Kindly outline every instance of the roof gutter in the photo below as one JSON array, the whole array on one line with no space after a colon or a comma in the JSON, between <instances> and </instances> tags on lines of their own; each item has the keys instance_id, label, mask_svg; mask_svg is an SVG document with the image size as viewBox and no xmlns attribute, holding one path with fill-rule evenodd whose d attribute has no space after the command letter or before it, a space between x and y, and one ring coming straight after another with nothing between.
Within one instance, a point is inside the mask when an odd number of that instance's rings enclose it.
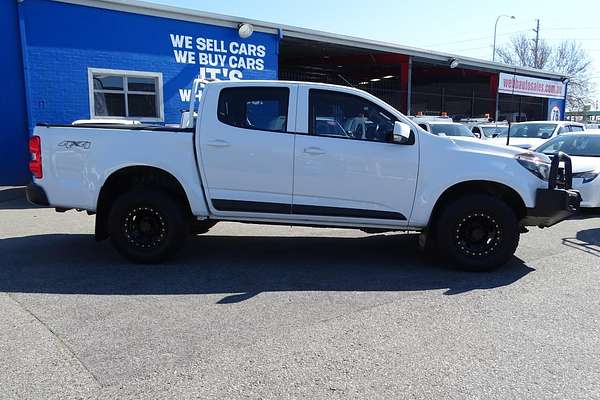
<instances>
[{"instance_id":1,"label":"roof gutter","mask_svg":"<svg viewBox=\"0 0 600 400\"><path fill-rule=\"evenodd\" d=\"M515 67L510 65L473 58L450 53L434 51L391 43L303 28L287 25L277 24L256 20L188 9L165 5L156 4L138 0L53 0L58 2L74 4L153 16L215 25L233 28L237 28L240 23L249 23L253 25L256 31L294 38L307 40L327 42L345 46L406 55L433 61L445 62L452 58L458 59L462 66L479 68L499 72L504 72L556 80L565 79L563 75L527 67Z\"/></svg>"}]
</instances>

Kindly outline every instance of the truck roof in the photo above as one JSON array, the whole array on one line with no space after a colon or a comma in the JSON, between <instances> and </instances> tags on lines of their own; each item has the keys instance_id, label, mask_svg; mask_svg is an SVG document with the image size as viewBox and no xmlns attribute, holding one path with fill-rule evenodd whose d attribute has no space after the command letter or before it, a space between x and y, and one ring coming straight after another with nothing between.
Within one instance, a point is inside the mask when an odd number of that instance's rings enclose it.
<instances>
[{"instance_id":1,"label":"truck roof","mask_svg":"<svg viewBox=\"0 0 600 400\"><path fill-rule=\"evenodd\" d=\"M393 109L395 108L390 104L368 92L359 88L341 85L330 84L314 82L296 81L270 80L244 80L232 81L217 80L206 82L206 85L224 87L263 86L274 86L272 87L287 85L303 85L318 88L334 90L344 92L362 93L360 94L370 99L375 103L380 105L384 104Z\"/></svg>"},{"instance_id":2,"label":"truck roof","mask_svg":"<svg viewBox=\"0 0 600 400\"><path fill-rule=\"evenodd\" d=\"M335 88L355 90L359 90L363 92L368 93L361 89L356 87L315 82L298 81L278 80L217 80L213 81L207 81L206 85L232 86L255 85L287 85L294 84L316 86L322 86Z\"/></svg>"}]
</instances>

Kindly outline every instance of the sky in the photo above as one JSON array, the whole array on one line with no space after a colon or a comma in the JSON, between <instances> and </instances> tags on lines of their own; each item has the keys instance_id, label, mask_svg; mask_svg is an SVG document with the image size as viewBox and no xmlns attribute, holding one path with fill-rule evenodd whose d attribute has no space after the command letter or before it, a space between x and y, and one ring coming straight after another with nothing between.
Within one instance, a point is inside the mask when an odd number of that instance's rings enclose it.
<instances>
[{"instance_id":1,"label":"sky","mask_svg":"<svg viewBox=\"0 0 600 400\"><path fill-rule=\"evenodd\" d=\"M300 1L270 0L243 1L239 0L204 1L194 0L146 0L152 2L282 24L314 29L435 50L484 59L491 59L494 26L497 16L504 14L514 15L517 19L502 18L498 25L497 45L504 45L514 34L523 32L533 38L536 19L540 19L540 37L552 44L565 39L575 39L581 42L593 61L592 75L596 85L595 99L600 100L600 2L596 0L558 1L554 0L539 1L533 0L476 1L456 0L409 1L397 0L360 1L356 0L304 0Z\"/></svg>"}]
</instances>

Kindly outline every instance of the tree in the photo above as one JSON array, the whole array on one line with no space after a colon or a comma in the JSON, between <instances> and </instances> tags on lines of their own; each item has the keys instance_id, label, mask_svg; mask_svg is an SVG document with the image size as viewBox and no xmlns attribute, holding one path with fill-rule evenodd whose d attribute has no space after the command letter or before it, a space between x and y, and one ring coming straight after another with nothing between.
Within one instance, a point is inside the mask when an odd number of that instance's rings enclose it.
<instances>
[{"instance_id":1,"label":"tree","mask_svg":"<svg viewBox=\"0 0 600 400\"><path fill-rule=\"evenodd\" d=\"M591 77L591 69L592 63L590 58L579 42L572 40L565 40L554 46L542 39L538 40L536 52L536 42L524 34L520 34L512 37L508 45L500 47L495 51L501 62L511 65L527 67L546 70L561 74L570 79L567 96L567 108L573 110L581 110L585 104L590 102L593 89Z\"/></svg>"}]
</instances>

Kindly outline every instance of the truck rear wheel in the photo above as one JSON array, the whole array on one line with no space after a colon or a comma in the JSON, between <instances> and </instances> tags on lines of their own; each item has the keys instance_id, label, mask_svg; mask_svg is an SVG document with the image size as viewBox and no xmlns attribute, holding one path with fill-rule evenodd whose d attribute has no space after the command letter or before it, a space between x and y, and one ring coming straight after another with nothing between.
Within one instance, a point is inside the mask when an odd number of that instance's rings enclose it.
<instances>
[{"instance_id":1,"label":"truck rear wheel","mask_svg":"<svg viewBox=\"0 0 600 400\"><path fill-rule=\"evenodd\" d=\"M503 201L495 197L487 195L467 195L459 198L444 209L436 225L436 242L438 249L461 268L472 271L485 271L497 268L507 263L514 254L518 246L520 235L517 218L514 211Z\"/></svg>"},{"instance_id":2,"label":"truck rear wheel","mask_svg":"<svg viewBox=\"0 0 600 400\"><path fill-rule=\"evenodd\" d=\"M159 263L165 260L175 253L184 243L190 232L189 217L185 215L183 207L166 192L158 190L147 190L143 189L127 193L116 199L110 211L108 219L108 226L112 243L122 255L131 261L144 264Z\"/></svg>"}]
</instances>

